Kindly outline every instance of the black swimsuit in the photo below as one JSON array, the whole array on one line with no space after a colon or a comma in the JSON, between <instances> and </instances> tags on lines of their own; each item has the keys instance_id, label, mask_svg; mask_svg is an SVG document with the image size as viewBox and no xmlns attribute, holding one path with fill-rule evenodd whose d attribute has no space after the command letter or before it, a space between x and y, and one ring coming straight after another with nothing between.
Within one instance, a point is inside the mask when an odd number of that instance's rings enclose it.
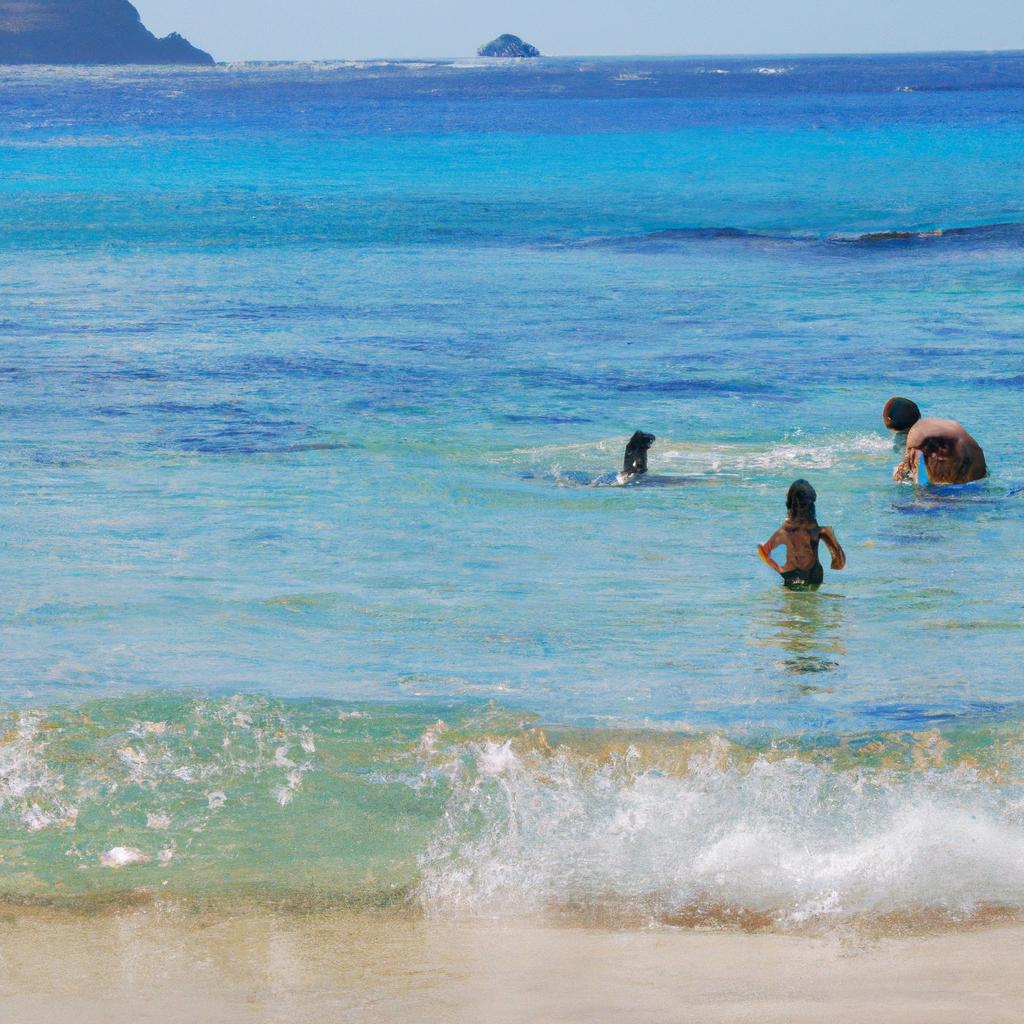
<instances>
[{"instance_id":1,"label":"black swimsuit","mask_svg":"<svg viewBox=\"0 0 1024 1024\"><path fill-rule=\"evenodd\" d=\"M820 585L823 581L823 568L819 561L810 570L794 569L781 574L784 585L788 587L811 585Z\"/></svg>"}]
</instances>

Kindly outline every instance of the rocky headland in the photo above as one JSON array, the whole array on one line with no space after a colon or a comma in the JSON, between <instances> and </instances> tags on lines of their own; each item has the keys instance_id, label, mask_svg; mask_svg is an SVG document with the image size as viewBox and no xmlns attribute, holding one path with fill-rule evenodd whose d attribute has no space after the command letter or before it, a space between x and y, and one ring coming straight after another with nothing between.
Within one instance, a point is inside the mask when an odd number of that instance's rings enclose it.
<instances>
[{"instance_id":1,"label":"rocky headland","mask_svg":"<svg viewBox=\"0 0 1024 1024\"><path fill-rule=\"evenodd\" d=\"M144 26L136 9L128 0L0 0L0 64L186 64L209 65L214 63L211 55L195 47L176 32L159 39Z\"/></svg>"}]
</instances>

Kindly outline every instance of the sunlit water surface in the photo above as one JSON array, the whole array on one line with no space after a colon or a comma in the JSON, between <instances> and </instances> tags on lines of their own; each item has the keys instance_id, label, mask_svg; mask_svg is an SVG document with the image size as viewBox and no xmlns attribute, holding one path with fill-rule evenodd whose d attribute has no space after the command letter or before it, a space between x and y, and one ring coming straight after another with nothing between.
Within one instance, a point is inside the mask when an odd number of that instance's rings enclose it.
<instances>
[{"instance_id":1,"label":"sunlit water surface","mask_svg":"<svg viewBox=\"0 0 1024 1024\"><path fill-rule=\"evenodd\" d=\"M1022 417L1024 56L988 57L245 66L198 71L0 70L0 406L3 416L0 888L12 898L79 898L141 887L170 894L415 904L431 912L577 910L794 924L875 914L971 919L987 907L1024 908L1021 672ZM896 392L964 423L985 447L991 478L967 489L923 490L890 481L899 456L879 420L882 403ZM754 552L783 519L785 488L799 476L817 487L819 519L836 529L850 562L815 594L785 592ZM637 428L657 434L645 481L612 487L625 439Z\"/></svg>"}]
</instances>

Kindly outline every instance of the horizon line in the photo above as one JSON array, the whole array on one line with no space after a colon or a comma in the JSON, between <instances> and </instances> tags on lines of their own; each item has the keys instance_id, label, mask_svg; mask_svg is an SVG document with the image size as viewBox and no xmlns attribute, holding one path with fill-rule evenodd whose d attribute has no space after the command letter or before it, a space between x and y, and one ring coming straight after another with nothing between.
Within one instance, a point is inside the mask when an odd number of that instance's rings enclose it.
<instances>
[{"instance_id":1,"label":"horizon line","mask_svg":"<svg viewBox=\"0 0 1024 1024\"><path fill-rule=\"evenodd\" d=\"M241 63L273 63L361 61L411 62L424 61L449 61L475 59L490 62L524 62L549 59L569 60L628 59L727 59L776 58L794 59L835 57L918 56L932 55L939 56L957 55L973 56L1024 55L1024 47L987 49L862 50L856 51L743 51L728 53L683 53L665 52L661 53L639 52L611 53L542 53L537 57L491 57L473 53L469 54L389 56L378 54L374 55L319 57L243 57L214 60L218 64Z\"/></svg>"}]
</instances>

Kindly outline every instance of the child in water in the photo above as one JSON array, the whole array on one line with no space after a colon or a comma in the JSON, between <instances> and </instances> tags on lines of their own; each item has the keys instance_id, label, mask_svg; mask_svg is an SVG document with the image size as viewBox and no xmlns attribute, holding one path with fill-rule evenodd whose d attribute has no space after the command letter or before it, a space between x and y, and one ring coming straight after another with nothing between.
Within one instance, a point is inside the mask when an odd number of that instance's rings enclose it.
<instances>
[{"instance_id":1,"label":"child in water","mask_svg":"<svg viewBox=\"0 0 1024 1024\"><path fill-rule=\"evenodd\" d=\"M781 575L786 587L816 587L823 582L823 569L818 558L818 543L823 539L832 555L831 567L836 570L844 569L846 557L832 529L818 526L815 508L816 492L808 482L802 479L794 482L789 489L786 501L788 515L786 521L767 542L757 547L761 558ZM771 556L772 552L784 544L788 558L783 566L778 565Z\"/></svg>"}]
</instances>

